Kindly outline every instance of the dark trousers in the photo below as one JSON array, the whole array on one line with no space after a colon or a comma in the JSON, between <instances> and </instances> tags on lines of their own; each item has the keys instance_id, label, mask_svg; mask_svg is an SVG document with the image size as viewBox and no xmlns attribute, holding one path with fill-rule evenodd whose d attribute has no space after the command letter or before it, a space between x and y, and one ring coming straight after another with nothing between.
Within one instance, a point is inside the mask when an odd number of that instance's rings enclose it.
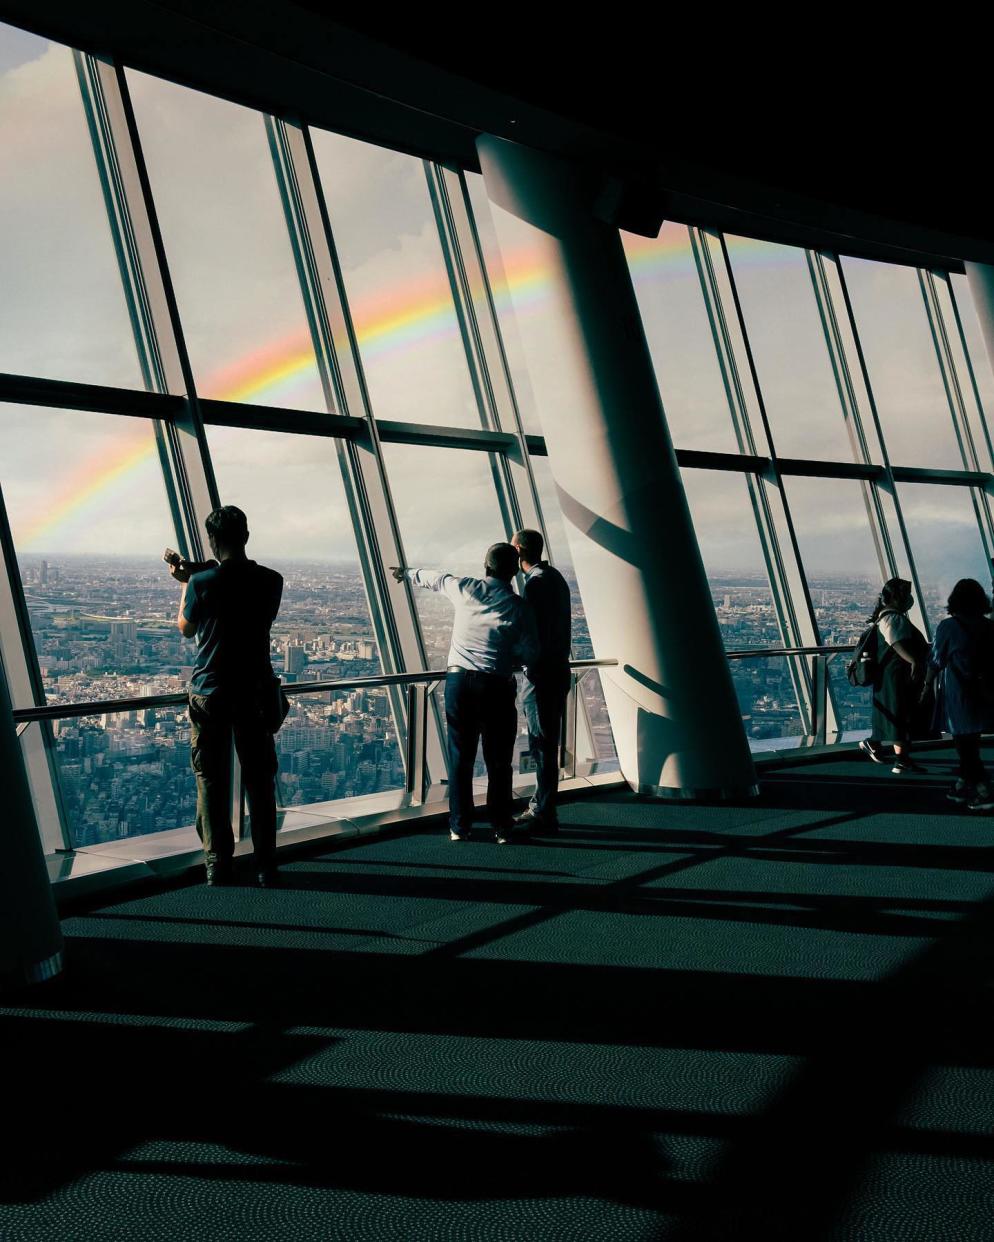
<instances>
[{"instance_id":1,"label":"dark trousers","mask_svg":"<svg viewBox=\"0 0 994 1242\"><path fill-rule=\"evenodd\" d=\"M514 746L517 724L515 679L460 669L449 673L445 687L445 703L448 739L450 824L453 832L469 832L473 818L473 776L478 746L481 739L488 778L487 815L495 829L508 825L512 817L512 779Z\"/></svg>"},{"instance_id":2,"label":"dark trousers","mask_svg":"<svg viewBox=\"0 0 994 1242\"><path fill-rule=\"evenodd\" d=\"M255 696L240 696L224 690L217 690L208 695L189 695L189 711L191 726L191 760L197 783L197 828L207 861L225 864L233 858L234 840L231 819L231 746L233 740L240 763L248 803L255 860L259 868L271 866L275 855L276 811L275 779L278 766L273 735L264 725L261 701Z\"/></svg>"},{"instance_id":3,"label":"dark trousers","mask_svg":"<svg viewBox=\"0 0 994 1242\"><path fill-rule=\"evenodd\" d=\"M980 734L960 734L953 737L954 744L959 758L959 774L961 779L970 784L987 781L987 772L980 755Z\"/></svg>"},{"instance_id":4,"label":"dark trousers","mask_svg":"<svg viewBox=\"0 0 994 1242\"><path fill-rule=\"evenodd\" d=\"M526 679L522 691L522 704L528 729L530 752L535 763L536 777L536 789L530 803L530 809L535 818L552 824L557 821L557 797L560 769L560 746L563 718L570 685L569 671L564 674L541 679L534 683Z\"/></svg>"}]
</instances>

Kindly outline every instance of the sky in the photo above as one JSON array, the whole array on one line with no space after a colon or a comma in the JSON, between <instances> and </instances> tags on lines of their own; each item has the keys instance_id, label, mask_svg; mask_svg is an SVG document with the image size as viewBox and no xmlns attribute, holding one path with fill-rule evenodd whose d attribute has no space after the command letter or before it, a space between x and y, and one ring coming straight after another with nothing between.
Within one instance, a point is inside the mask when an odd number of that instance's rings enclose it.
<instances>
[{"instance_id":1,"label":"sky","mask_svg":"<svg viewBox=\"0 0 994 1242\"><path fill-rule=\"evenodd\" d=\"M250 110L130 71L127 76L198 389L205 395L310 410L325 410L262 118ZM138 388L140 373L69 50L0 24L0 352L0 370ZM445 425L479 425L421 161L331 133L314 132L314 146L374 410L379 417ZM143 420L0 405L0 483L19 549L36 554L99 551L156 556L173 537L149 424ZM803 251L729 236L727 243L775 444L782 455L852 459ZM208 437L223 499L247 508L257 556L344 559L356 556L334 444L314 438L211 428ZM843 264L892 461L907 465L956 465L955 444L915 272L890 265L845 259ZM671 434L678 447L736 451L722 379L686 228L667 222L657 242L624 238ZM502 533L486 455L390 445L384 455L409 562L471 568ZM573 348L544 288L539 244L523 224L502 257L514 298L497 286L497 306L526 429L542 429L535 393L561 393L589 379L561 365ZM794 479L787 488L808 573L877 572L857 484ZM763 565L743 479L693 470L685 481L706 565L714 572L757 572ZM977 562L979 541L963 496L948 488L907 487L901 492L921 563L937 581ZM994 409L994 383L962 277L955 285L983 399ZM565 560L569 549L547 462L537 465L554 554ZM469 175L470 192L492 273L497 273L498 244L481 177Z\"/></svg>"}]
</instances>

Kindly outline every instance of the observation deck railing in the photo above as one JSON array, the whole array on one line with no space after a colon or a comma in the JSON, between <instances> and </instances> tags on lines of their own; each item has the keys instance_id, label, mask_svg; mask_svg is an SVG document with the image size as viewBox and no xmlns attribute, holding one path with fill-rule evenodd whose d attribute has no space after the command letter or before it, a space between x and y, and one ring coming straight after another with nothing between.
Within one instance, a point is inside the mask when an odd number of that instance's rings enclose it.
<instances>
[{"instance_id":1,"label":"observation deck railing","mask_svg":"<svg viewBox=\"0 0 994 1242\"><path fill-rule=\"evenodd\" d=\"M447 678L447 669L420 672L387 674L333 680L284 683L283 688L289 699L319 693L337 693L405 686L407 691L407 731L405 761L406 789L412 805L423 804L429 783L427 759L430 697L437 686ZM62 720L97 715L116 715L131 711L184 706L188 700L185 691L140 697L45 705L15 709L12 714L20 737L32 722ZM612 658L570 661L571 683L560 746L561 766L566 777L575 777L577 769L577 733L579 684L592 669L616 666L618 661Z\"/></svg>"},{"instance_id":2,"label":"observation deck railing","mask_svg":"<svg viewBox=\"0 0 994 1242\"><path fill-rule=\"evenodd\" d=\"M725 651L729 661L757 658L786 657L811 657L811 725L809 737L811 745L825 745L827 741L828 693L829 678L827 665L837 655L854 651L854 645L821 645L808 647L732 649Z\"/></svg>"}]
</instances>

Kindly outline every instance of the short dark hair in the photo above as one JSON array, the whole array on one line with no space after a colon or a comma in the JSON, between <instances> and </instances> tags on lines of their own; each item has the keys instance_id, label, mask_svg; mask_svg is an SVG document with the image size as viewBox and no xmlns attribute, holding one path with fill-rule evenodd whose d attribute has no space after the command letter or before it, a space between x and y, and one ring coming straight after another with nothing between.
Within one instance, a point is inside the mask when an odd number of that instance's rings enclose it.
<instances>
[{"instance_id":1,"label":"short dark hair","mask_svg":"<svg viewBox=\"0 0 994 1242\"><path fill-rule=\"evenodd\" d=\"M990 614L993 604L980 583L973 579L961 579L955 585L947 601L947 613L971 616L982 616Z\"/></svg>"},{"instance_id":2,"label":"short dark hair","mask_svg":"<svg viewBox=\"0 0 994 1242\"><path fill-rule=\"evenodd\" d=\"M245 513L237 507L228 505L217 508L208 515L205 525L208 536L212 544L230 549L244 547L247 542L249 535L247 520Z\"/></svg>"},{"instance_id":3,"label":"short dark hair","mask_svg":"<svg viewBox=\"0 0 994 1242\"><path fill-rule=\"evenodd\" d=\"M884 583L870 620L874 624L884 612L890 610L903 611L902 606L912 593L913 587L910 581L895 577Z\"/></svg>"},{"instance_id":4,"label":"short dark hair","mask_svg":"<svg viewBox=\"0 0 994 1242\"><path fill-rule=\"evenodd\" d=\"M516 532L512 540L519 548L522 558L530 564L536 564L541 560L544 547L544 538L540 531L530 529L523 529Z\"/></svg>"},{"instance_id":5,"label":"short dark hair","mask_svg":"<svg viewBox=\"0 0 994 1242\"><path fill-rule=\"evenodd\" d=\"M507 581L512 580L519 569L519 557L518 552L510 543L502 542L492 545L487 551L485 561L485 574Z\"/></svg>"}]
</instances>

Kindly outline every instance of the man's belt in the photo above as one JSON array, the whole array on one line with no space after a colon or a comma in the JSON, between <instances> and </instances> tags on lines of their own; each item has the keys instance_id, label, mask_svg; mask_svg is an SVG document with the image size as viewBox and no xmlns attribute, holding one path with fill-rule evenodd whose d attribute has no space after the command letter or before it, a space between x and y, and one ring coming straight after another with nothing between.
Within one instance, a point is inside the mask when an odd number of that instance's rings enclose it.
<instances>
[{"instance_id":1,"label":"man's belt","mask_svg":"<svg viewBox=\"0 0 994 1242\"><path fill-rule=\"evenodd\" d=\"M449 665L446 671L449 673L461 673L476 677L486 678L504 682L511 680L514 674L500 674L482 670L468 669L462 666L454 665Z\"/></svg>"}]
</instances>

